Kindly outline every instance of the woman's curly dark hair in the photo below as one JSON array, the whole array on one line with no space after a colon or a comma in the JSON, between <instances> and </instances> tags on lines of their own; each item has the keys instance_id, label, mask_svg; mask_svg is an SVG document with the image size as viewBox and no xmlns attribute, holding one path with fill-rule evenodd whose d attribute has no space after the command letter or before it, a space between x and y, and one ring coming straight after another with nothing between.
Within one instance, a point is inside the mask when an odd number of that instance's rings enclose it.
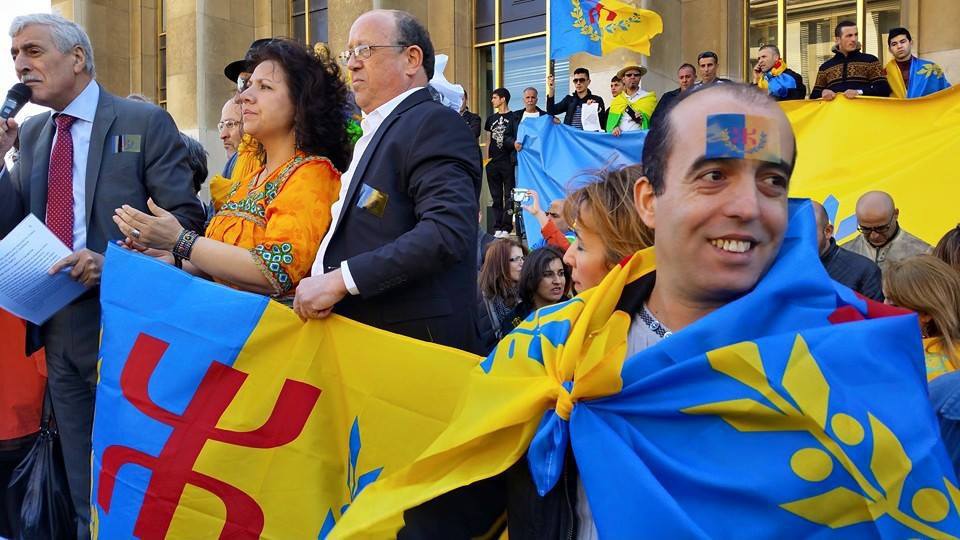
<instances>
[{"instance_id":1,"label":"woman's curly dark hair","mask_svg":"<svg viewBox=\"0 0 960 540\"><path fill-rule=\"evenodd\" d=\"M347 130L348 110L348 92L346 84L341 77L338 64L327 55L318 55L304 45L287 38L277 38L262 45L254 55L248 67L251 72L258 63L270 60L274 61L282 67L294 106L294 128L297 148L307 154L325 157L331 161L338 171L345 172L350 162L352 150Z\"/></svg>"}]
</instances>

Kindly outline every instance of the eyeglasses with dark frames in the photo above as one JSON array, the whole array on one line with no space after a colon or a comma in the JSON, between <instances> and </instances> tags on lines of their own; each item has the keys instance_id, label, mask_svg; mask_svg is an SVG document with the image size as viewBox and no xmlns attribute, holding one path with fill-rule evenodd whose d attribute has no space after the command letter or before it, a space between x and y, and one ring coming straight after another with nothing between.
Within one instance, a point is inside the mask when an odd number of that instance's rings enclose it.
<instances>
[{"instance_id":1,"label":"eyeglasses with dark frames","mask_svg":"<svg viewBox=\"0 0 960 540\"><path fill-rule=\"evenodd\" d=\"M896 215L894 215L887 224L873 227L869 227L863 226L858 224L857 229L861 234L866 235L873 233L881 234L882 235L888 232L889 229L892 225L896 219Z\"/></svg>"}]
</instances>

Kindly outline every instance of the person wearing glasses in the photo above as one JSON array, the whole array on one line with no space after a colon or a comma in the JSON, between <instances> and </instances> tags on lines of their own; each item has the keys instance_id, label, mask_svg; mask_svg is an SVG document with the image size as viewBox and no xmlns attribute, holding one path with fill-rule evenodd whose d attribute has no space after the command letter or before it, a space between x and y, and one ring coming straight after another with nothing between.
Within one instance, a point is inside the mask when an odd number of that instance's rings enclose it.
<instances>
[{"instance_id":1,"label":"person wearing glasses","mask_svg":"<svg viewBox=\"0 0 960 540\"><path fill-rule=\"evenodd\" d=\"M229 160L236 154L242 138L242 114L240 105L232 97L224 103L221 112L221 116L217 125L220 139Z\"/></svg>"},{"instance_id":2,"label":"person wearing glasses","mask_svg":"<svg viewBox=\"0 0 960 540\"><path fill-rule=\"evenodd\" d=\"M391 10L372 10L361 15L350 28L347 49L338 56L349 72L355 99L363 114L363 132L344 177L337 203L332 208L333 220L313 263L312 276L300 282L293 307L302 318L323 318L333 312L371 326L419 339L470 351L475 350L475 320L476 248L482 158L475 137L456 111L432 100L426 85L434 75L434 49L426 28L409 13Z\"/></svg>"},{"instance_id":3,"label":"person wearing glasses","mask_svg":"<svg viewBox=\"0 0 960 540\"><path fill-rule=\"evenodd\" d=\"M612 100L606 123L606 131L616 136L620 136L624 132L629 132L649 128L649 123L657 104L657 98L654 92L645 91L640 89L640 82L642 77L647 71L645 67L634 65L628 65L619 71L618 75L624 83L624 91Z\"/></svg>"},{"instance_id":4,"label":"person wearing glasses","mask_svg":"<svg viewBox=\"0 0 960 540\"><path fill-rule=\"evenodd\" d=\"M124 206L116 210L114 221L126 237L124 245L173 264L194 275L206 277L237 289L267 295L281 302L291 303L297 283L310 272L315 254L330 223L330 208L340 190L340 177L350 160L350 148L346 126L347 90L336 63L314 55L312 50L292 40L274 39L259 48L250 61L250 85L240 94L245 131L256 139L264 164L241 179L207 226L206 233L181 227L163 210L151 205L152 215Z\"/></svg>"},{"instance_id":5,"label":"person wearing glasses","mask_svg":"<svg viewBox=\"0 0 960 540\"><path fill-rule=\"evenodd\" d=\"M582 121L582 107L586 104L597 104L599 111L603 111L605 107L603 99L599 96L592 93L589 88L590 82L590 74L588 68L575 68L572 79L575 91L571 94L564 97L559 103L555 103L555 90L554 75L549 75L547 79L547 114L553 115L564 114L564 124L580 129L584 129Z\"/></svg>"},{"instance_id":6,"label":"person wearing glasses","mask_svg":"<svg viewBox=\"0 0 960 540\"><path fill-rule=\"evenodd\" d=\"M494 335L484 337L484 346L487 354L498 341L512 329L508 324L515 309L520 302L518 286L528 250L522 244L511 238L499 238L490 243L484 257L484 262L479 275L479 285L482 307L491 324Z\"/></svg>"},{"instance_id":7,"label":"person wearing glasses","mask_svg":"<svg viewBox=\"0 0 960 540\"><path fill-rule=\"evenodd\" d=\"M870 191L861 196L856 203L856 216L860 235L852 241L845 243L843 247L855 253L865 256L880 266L882 272L885 271L888 262L903 259L915 255L931 253L932 249L930 245L903 229L898 223L899 213L893 199L888 193L880 191Z\"/></svg>"}]
</instances>

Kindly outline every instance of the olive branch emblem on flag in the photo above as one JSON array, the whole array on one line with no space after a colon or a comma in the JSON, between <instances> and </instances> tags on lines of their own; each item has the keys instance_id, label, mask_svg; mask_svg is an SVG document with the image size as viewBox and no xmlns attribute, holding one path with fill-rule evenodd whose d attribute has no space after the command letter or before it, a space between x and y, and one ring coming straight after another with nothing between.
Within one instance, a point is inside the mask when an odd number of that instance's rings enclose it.
<instances>
[{"instance_id":1,"label":"olive branch emblem on flag","mask_svg":"<svg viewBox=\"0 0 960 540\"><path fill-rule=\"evenodd\" d=\"M944 477L944 491L936 487L922 487L914 491L910 500L912 514L901 509L901 502L907 495L903 487L914 466L895 433L873 414L867 412L871 443L869 470L863 470L846 450L868 443L864 425L851 414L829 411L830 386L803 337L797 335L781 382L785 395L773 388L764 367L758 346L752 342L743 342L706 353L709 364L715 370L758 392L768 403L748 398L709 403L683 409L688 414L718 416L740 432L807 432L815 439L816 445L796 450L790 459L790 466L796 477L815 483L823 481L837 469L856 485L859 492L840 486L809 498L781 503L785 510L816 523L836 529L871 521L887 515L905 527L927 537L943 538L951 535L928 524L943 521L960 500L960 490Z\"/></svg>"}]
</instances>

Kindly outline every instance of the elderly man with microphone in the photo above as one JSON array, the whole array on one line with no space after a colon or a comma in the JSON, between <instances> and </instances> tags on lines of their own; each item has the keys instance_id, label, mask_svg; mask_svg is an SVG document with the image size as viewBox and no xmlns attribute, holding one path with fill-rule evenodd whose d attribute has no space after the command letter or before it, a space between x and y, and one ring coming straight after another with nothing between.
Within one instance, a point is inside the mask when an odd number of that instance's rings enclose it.
<instances>
[{"instance_id":1,"label":"elderly man with microphone","mask_svg":"<svg viewBox=\"0 0 960 540\"><path fill-rule=\"evenodd\" d=\"M70 276L89 288L86 293L56 314L41 327L29 329L27 349L46 348L50 393L59 429L71 496L77 513L77 538L89 538L90 442L93 417L100 312L98 287L107 243L124 238L111 218L117 208L126 205L146 211L148 206L165 208L176 216L186 229L199 229L205 220L202 208L194 193L186 151L172 118L159 107L112 96L96 82L92 46L83 28L57 15L35 14L15 18L10 29L11 49L20 84L14 86L0 110L0 155L5 155L20 134L20 158L13 170L0 169L0 237L6 236L27 214L35 214L73 253L52 266L50 272L68 271ZM53 111L31 117L20 128L12 117L27 99Z\"/></svg>"}]
</instances>

